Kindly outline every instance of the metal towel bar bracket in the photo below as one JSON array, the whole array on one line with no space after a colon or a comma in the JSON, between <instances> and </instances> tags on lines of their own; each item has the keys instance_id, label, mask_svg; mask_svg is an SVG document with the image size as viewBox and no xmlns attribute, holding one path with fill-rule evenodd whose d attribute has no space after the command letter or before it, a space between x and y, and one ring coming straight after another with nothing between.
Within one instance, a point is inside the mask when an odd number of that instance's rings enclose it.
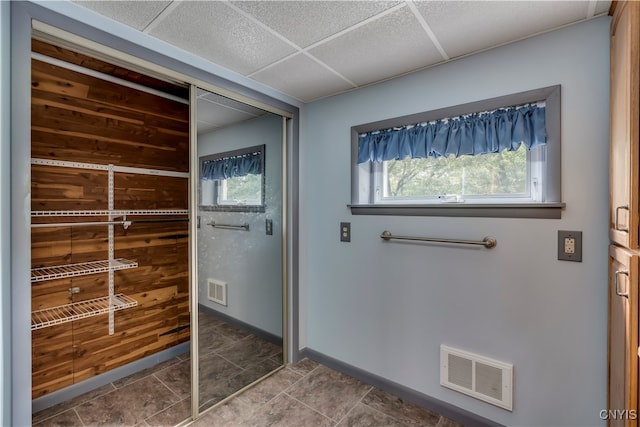
<instances>
[{"instance_id":1,"label":"metal towel bar bracket","mask_svg":"<svg viewBox=\"0 0 640 427\"><path fill-rule=\"evenodd\" d=\"M207 224L211 226L214 228L219 228L230 229L241 230L250 231L250 227L249 223L239 224L241 225L216 223L217 222L213 221Z\"/></svg>"},{"instance_id":2,"label":"metal towel bar bracket","mask_svg":"<svg viewBox=\"0 0 640 427\"><path fill-rule=\"evenodd\" d=\"M431 242L451 244L480 245L485 247L489 249L495 247L497 244L497 239L493 237L487 236L481 241L452 239L430 238L407 236L394 236L390 231L384 230L380 236L383 240L387 241L392 240L403 240L427 242Z\"/></svg>"}]
</instances>

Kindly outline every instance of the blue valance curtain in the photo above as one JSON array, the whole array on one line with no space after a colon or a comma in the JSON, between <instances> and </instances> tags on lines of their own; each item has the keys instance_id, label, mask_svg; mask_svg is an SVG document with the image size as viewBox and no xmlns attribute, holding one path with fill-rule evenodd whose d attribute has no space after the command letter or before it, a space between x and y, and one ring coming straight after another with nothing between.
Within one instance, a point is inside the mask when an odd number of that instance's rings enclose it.
<instances>
[{"instance_id":1,"label":"blue valance curtain","mask_svg":"<svg viewBox=\"0 0 640 427\"><path fill-rule=\"evenodd\" d=\"M256 152L235 156L227 157L205 161L202 165L202 178L206 180L219 180L245 176L251 174L262 174L262 152Z\"/></svg>"},{"instance_id":2,"label":"blue valance curtain","mask_svg":"<svg viewBox=\"0 0 640 427\"><path fill-rule=\"evenodd\" d=\"M421 158L449 156L475 155L517 150L522 143L529 149L546 144L545 107L536 105L506 108L484 113L479 113L409 126L367 133L359 136L358 147L358 163L372 162L379 163L389 160L400 160L406 158Z\"/></svg>"}]
</instances>

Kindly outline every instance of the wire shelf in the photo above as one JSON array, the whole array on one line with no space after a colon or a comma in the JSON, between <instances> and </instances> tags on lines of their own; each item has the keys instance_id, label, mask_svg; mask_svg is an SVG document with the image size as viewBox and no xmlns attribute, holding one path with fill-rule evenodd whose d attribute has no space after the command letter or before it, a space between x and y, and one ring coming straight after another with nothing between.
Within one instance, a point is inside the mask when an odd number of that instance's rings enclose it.
<instances>
[{"instance_id":1,"label":"wire shelf","mask_svg":"<svg viewBox=\"0 0 640 427\"><path fill-rule=\"evenodd\" d=\"M117 217L124 216L149 215L188 215L188 209L155 209L153 210L73 210L51 211L31 211L31 216L36 217L63 216L75 217L80 216L109 216L109 215Z\"/></svg>"},{"instance_id":2,"label":"wire shelf","mask_svg":"<svg viewBox=\"0 0 640 427\"><path fill-rule=\"evenodd\" d=\"M111 169L116 172L135 174L140 174L171 177L184 178L189 178L189 172L182 172L166 170L140 168L134 167L119 166L111 164L98 164L77 162L52 159L31 158L31 164L37 165L84 169L106 171Z\"/></svg>"},{"instance_id":3,"label":"wire shelf","mask_svg":"<svg viewBox=\"0 0 640 427\"><path fill-rule=\"evenodd\" d=\"M49 280L80 276L132 268L138 267L138 263L133 261L122 258L118 258L111 261L107 260L96 261L56 266L35 268L31 270L31 283Z\"/></svg>"},{"instance_id":4,"label":"wire shelf","mask_svg":"<svg viewBox=\"0 0 640 427\"><path fill-rule=\"evenodd\" d=\"M107 296L103 297L50 308L34 311L32 313L31 330L34 330L82 319L108 313L112 310L117 311L137 306L138 302L132 298L122 294L118 294L111 297Z\"/></svg>"}]
</instances>

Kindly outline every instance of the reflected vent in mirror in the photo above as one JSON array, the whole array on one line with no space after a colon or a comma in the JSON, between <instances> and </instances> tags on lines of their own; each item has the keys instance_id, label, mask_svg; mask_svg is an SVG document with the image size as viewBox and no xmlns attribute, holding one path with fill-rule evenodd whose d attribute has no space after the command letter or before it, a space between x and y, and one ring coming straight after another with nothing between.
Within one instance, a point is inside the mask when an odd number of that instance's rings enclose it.
<instances>
[{"instance_id":1,"label":"reflected vent in mirror","mask_svg":"<svg viewBox=\"0 0 640 427\"><path fill-rule=\"evenodd\" d=\"M227 306L227 283L219 280L208 278L208 298L209 300L222 305Z\"/></svg>"}]
</instances>

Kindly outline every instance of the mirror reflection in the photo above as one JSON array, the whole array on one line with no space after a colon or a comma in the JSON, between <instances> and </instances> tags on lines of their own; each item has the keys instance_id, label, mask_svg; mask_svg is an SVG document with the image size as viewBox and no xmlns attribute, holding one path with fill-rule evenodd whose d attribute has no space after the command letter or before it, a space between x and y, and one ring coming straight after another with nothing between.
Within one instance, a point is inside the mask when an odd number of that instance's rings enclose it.
<instances>
[{"instance_id":1,"label":"mirror reflection","mask_svg":"<svg viewBox=\"0 0 640 427\"><path fill-rule=\"evenodd\" d=\"M265 146L261 145L200 157L200 208L207 210L224 210L264 212L264 158Z\"/></svg>"},{"instance_id":2,"label":"mirror reflection","mask_svg":"<svg viewBox=\"0 0 640 427\"><path fill-rule=\"evenodd\" d=\"M282 182L282 117L199 89L197 102L198 120L198 156L200 160L199 205L200 226L197 237L199 350L199 372L198 376L199 408L201 412L283 365Z\"/></svg>"}]
</instances>

